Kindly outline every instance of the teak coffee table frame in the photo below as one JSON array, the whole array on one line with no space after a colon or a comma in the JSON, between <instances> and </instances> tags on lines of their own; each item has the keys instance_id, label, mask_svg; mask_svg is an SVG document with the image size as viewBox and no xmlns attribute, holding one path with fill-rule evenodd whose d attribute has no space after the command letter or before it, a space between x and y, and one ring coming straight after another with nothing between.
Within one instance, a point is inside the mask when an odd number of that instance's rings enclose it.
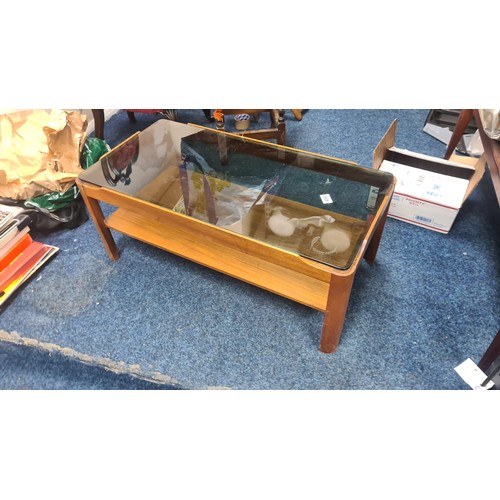
<instances>
[{"instance_id":1,"label":"teak coffee table frame","mask_svg":"<svg viewBox=\"0 0 500 500\"><path fill-rule=\"evenodd\" d=\"M325 353L334 352L339 343L355 274L363 258L370 264L374 262L381 238L395 182L389 188L383 198L376 213L371 216L365 236L349 268L345 270L340 270L251 238L230 231L113 190L106 187L101 187L78 179L77 183L88 210L110 258L115 262L120 255L110 230L114 230L177 255L325 313L319 349ZM107 203L118 208L109 217L105 218L99 202ZM259 143L263 142L255 139L245 139ZM322 155L313 155L318 157L332 159ZM302 152L292 148L286 148L292 151Z\"/></svg>"}]
</instances>

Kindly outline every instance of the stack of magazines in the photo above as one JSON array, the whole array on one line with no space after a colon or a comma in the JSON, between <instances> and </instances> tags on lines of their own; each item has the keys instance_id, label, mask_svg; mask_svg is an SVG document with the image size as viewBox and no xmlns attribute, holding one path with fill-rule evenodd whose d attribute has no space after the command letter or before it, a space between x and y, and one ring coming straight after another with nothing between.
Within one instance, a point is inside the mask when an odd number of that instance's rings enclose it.
<instances>
[{"instance_id":1,"label":"stack of magazines","mask_svg":"<svg viewBox=\"0 0 500 500\"><path fill-rule=\"evenodd\" d=\"M23 214L21 208L4 205L0 205L0 307L4 304L11 295L53 256L59 249L53 246L34 241L30 233L30 228L29 224L31 220L27 215Z\"/></svg>"}]
</instances>

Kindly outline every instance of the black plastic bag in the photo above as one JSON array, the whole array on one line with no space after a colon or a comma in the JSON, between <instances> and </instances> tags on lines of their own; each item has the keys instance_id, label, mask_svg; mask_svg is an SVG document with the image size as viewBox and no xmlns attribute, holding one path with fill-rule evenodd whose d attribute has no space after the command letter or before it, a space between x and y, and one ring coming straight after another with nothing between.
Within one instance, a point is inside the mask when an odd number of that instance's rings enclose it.
<instances>
[{"instance_id":1,"label":"black plastic bag","mask_svg":"<svg viewBox=\"0 0 500 500\"><path fill-rule=\"evenodd\" d=\"M18 216L24 216L28 218L28 225L34 234L39 233L46 234L61 229L73 229L77 227L87 220L88 216L84 202L80 194L77 199L67 204L63 207L53 211L34 205L30 206L27 201L14 200L6 198L0 198L0 204L10 206L19 207L23 209Z\"/></svg>"}]
</instances>

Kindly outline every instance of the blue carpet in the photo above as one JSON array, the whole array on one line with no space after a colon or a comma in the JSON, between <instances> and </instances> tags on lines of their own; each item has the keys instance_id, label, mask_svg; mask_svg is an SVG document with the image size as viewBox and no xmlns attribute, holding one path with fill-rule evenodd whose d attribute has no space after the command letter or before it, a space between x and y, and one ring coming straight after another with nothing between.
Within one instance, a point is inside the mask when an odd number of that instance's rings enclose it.
<instances>
[{"instance_id":1,"label":"blue carpet","mask_svg":"<svg viewBox=\"0 0 500 500\"><path fill-rule=\"evenodd\" d=\"M477 363L498 330L499 290L499 209L488 172L460 212L449 235L443 235L389 218L375 265L362 264L356 276L339 349L331 356L318 351L323 315L312 310L121 235L115 235L121 258L115 263L109 260L91 220L76 229L56 232L39 239L60 247L60 253L16 294L0 316L1 339L7 344L17 344L13 357L28 348L39 351L32 363L46 364L47 353L56 351L61 365L64 358L96 366L98 371L88 372L90 386L109 369L122 373L109 383L124 388L126 375L168 387L198 389L214 388L257 389L468 389L453 368L469 357ZM307 110L299 123L287 110L287 145L353 161L370 167L372 151L393 119L398 118L397 147L442 157L446 146L422 131L428 110ZM122 111L106 122L106 139L112 147L135 131L147 127L156 117L137 114L137 123L131 124ZM179 110L178 120L208 125L201 110ZM19 374L9 375L7 367L2 373L2 388L19 388ZM52 374L42 383L26 382L32 387L59 386ZM36 367L33 372L45 378L47 371ZM4 345L1 352L4 358L11 352Z\"/></svg>"},{"instance_id":2,"label":"blue carpet","mask_svg":"<svg viewBox=\"0 0 500 500\"><path fill-rule=\"evenodd\" d=\"M172 387L164 384L157 384L139 379L130 375L115 373L98 366L88 365L57 352L48 352L28 346L18 345L2 342L0 346L0 389L5 390L149 390L172 389Z\"/></svg>"}]
</instances>

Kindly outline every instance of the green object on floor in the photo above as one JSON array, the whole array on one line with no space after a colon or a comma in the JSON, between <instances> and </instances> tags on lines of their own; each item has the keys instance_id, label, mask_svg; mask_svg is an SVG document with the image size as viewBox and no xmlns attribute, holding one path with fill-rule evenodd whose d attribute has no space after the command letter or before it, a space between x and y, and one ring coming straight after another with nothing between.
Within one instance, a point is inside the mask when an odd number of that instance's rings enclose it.
<instances>
[{"instance_id":1,"label":"green object on floor","mask_svg":"<svg viewBox=\"0 0 500 500\"><path fill-rule=\"evenodd\" d=\"M110 150L109 146L104 140L96 138L87 138L80 158L80 163L83 169L86 169L95 163L105 154Z\"/></svg>"},{"instance_id":2,"label":"green object on floor","mask_svg":"<svg viewBox=\"0 0 500 500\"><path fill-rule=\"evenodd\" d=\"M53 192L38 196L28 200L28 206L41 208L52 212L65 207L77 200L80 194L78 187L73 184L70 188L63 192ZM96 138L87 138L82 151L80 159L80 164L83 169L86 169L95 163L105 154L110 150L109 145L103 140Z\"/></svg>"}]
</instances>

